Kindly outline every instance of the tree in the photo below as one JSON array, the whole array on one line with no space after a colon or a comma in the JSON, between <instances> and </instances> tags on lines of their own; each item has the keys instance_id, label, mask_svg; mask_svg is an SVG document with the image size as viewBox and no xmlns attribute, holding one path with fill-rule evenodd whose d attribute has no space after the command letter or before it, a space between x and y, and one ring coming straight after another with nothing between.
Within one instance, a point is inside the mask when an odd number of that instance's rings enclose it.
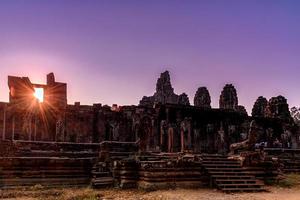
<instances>
[{"instance_id":1,"label":"tree","mask_svg":"<svg viewBox=\"0 0 300 200\"><path fill-rule=\"evenodd\" d=\"M292 117L294 120L294 122L300 126L300 108L294 107L291 108L291 113Z\"/></svg>"}]
</instances>

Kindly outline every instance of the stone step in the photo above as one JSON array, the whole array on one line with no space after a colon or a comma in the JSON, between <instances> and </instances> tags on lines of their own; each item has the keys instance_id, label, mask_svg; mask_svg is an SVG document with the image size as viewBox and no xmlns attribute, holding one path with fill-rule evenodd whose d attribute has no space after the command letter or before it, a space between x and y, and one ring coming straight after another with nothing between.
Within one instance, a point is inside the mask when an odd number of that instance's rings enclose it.
<instances>
[{"instance_id":1,"label":"stone step","mask_svg":"<svg viewBox=\"0 0 300 200\"><path fill-rule=\"evenodd\" d=\"M253 179L217 179L215 180L217 184L240 184L249 183L247 184L253 183L257 183L257 180Z\"/></svg>"},{"instance_id":2,"label":"stone step","mask_svg":"<svg viewBox=\"0 0 300 200\"><path fill-rule=\"evenodd\" d=\"M98 170L100 168L104 169L105 168L108 166L96 164L91 168L94 170Z\"/></svg>"},{"instance_id":3,"label":"stone step","mask_svg":"<svg viewBox=\"0 0 300 200\"><path fill-rule=\"evenodd\" d=\"M265 189L261 188L222 188L221 190L224 192L228 193L237 192L262 192L266 191Z\"/></svg>"},{"instance_id":4,"label":"stone step","mask_svg":"<svg viewBox=\"0 0 300 200\"><path fill-rule=\"evenodd\" d=\"M258 191L262 190L263 184L257 181L255 177L250 174L254 174L258 169L251 169L255 171L250 171L250 173L243 168L242 167L239 162L235 160L229 159L225 156L211 155L213 156L203 156L202 166L207 170L211 180L211 183L215 184L215 186L223 191L228 192L254 191Z\"/></svg>"},{"instance_id":5,"label":"stone step","mask_svg":"<svg viewBox=\"0 0 300 200\"><path fill-rule=\"evenodd\" d=\"M227 177L236 176L251 176L255 177L254 176L249 174L245 172L226 172L218 171L220 172L214 172L209 174L212 176L216 175L229 176Z\"/></svg>"},{"instance_id":6,"label":"stone step","mask_svg":"<svg viewBox=\"0 0 300 200\"><path fill-rule=\"evenodd\" d=\"M98 154L97 152L64 152L46 151L28 151L26 152L20 152L15 156L24 157L36 157L34 158L41 157L63 157L74 158L87 157L91 157L95 158L99 155Z\"/></svg>"},{"instance_id":7,"label":"stone step","mask_svg":"<svg viewBox=\"0 0 300 200\"><path fill-rule=\"evenodd\" d=\"M240 179L245 180L243 179L247 179L251 180L250 179L254 180L256 179L252 176L242 175L235 175L237 176L231 175L213 175L210 177L217 179L235 179L239 180Z\"/></svg>"},{"instance_id":8,"label":"stone step","mask_svg":"<svg viewBox=\"0 0 300 200\"><path fill-rule=\"evenodd\" d=\"M247 171L247 174L256 176L270 174L278 174L278 171Z\"/></svg>"},{"instance_id":9,"label":"stone step","mask_svg":"<svg viewBox=\"0 0 300 200\"><path fill-rule=\"evenodd\" d=\"M71 164L69 165L65 164L67 165L54 164L56 163L52 164L52 163L48 165L46 163L42 165L38 165L32 164L31 166L27 164L25 165L21 163L18 165L16 164L8 166L4 166L0 164L1 168L0 169L1 171L10 170L53 170L60 169L58 170L73 169L77 169L75 170L84 169L88 169L92 167L92 164L82 165L76 165L72 166Z\"/></svg>"},{"instance_id":10,"label":"stone step","mask_svg":"<svg viewBox=\"0 0 300 200\"><path fill-rule=\"evenodd\" d=\"M91 184L87 181L83 183L70 184L66 183L62 184L61 183L55 184L48 184L50 185L44 184L40 184L38 185L42 185L43 188L47 188L48 189L53 188L55 189L63 187L64 188L85 188ZM0 184L0 189L20 189L20 187L24 188L25 190L26 188L33 189L31 188L37 184L32 184L30 185L9 185L1 186Z\"/></svg>"},{"instance_id":11,"label":"stone step","mask_svg":"<svg viewBox=\"0 0 300 200\"><path fill-rule=\"evenodd\" d=\"M135 152L121 151L112 151L108 153L111 155L134 155L135 153Z\"/></svg>"},{"instance_id":12,"label":"stone step","mask_svg":"<svg viewBox=\"0 0 300 200\"><path fill-rule=\"evenodd\" d=\"M222 161L218 160L211 160L213 161L203 160L202 163L205 164L239 164L240 165L238 161L233 160L229 160L227 159L223 161L221 160Z\"/></svg>"},{"instance_id":13,"label":"stone step","mask_svg":"<svg viewBox=\"0 0 300 200\"><path fill-rule=\"evenodd\" d=\"M202 156L203 159L228 159L228 157L226 156L219 156L215 155L217 156Z\"/></svg>"},{"instance_id":14,"label":"stone step","mask_svg":"<svg viewBox=\"0 0 300 200\"><path fill-rule=\"evenodd\" d=\"M79 174L25 174L15 175L17 174L9 175L0 175L1 176L0 181L3 179L18 178L16 179L23 178L40 178L44 179L51 178L77 178L86 177L90 176L86 173L81 173Z\"/></svg>"},{"instance_id":15,"label":"stone step","mask_svg":"<svg viewBox=\"0 0 300 200\"><path fill-rule=\"evenodd\" d=\"M111 156L110 159L113 160L121 160L129 157L125 155L126 156Z\"/></svg>"},{"instance_id":16,"label":"stone step","mask_svg":"<svg viewBox=\"0 0 300 200\"><path fill-rule=\"evenodd\" d=\"M114 180L113 177L102 177L98 178L94 178L92 179L92 183L97 183L112 182Z\"/></svg>"},{"instance_id":17,"label":"stone step","mask_svg":"<svg viewBox=\"0 0 300 200\"><path fill-rule=\"evenodd\" d=\"M183 177L172 176L174 177L139 177L139 181L156 182L160 183L162 182L166 182L171 181L169 182L184 181L188 181L186 182L193 181L201 181L203 177L200 176L196 177L187 177L181 176Z\"/></svg>"},{"instance_id":18,"label":"stone step","mask_svg":"<svg viewBox=\"0 0 300 200\"><path fill-rule=\"evenodd\" d=\"M284 172L287 173L300 173L300 169L284 169Z\"/></svg>"},{"instance_id":19,"label":"stone step","mask_svg":"<svg viewBox=\"0 0 300 200\"><path fill-rule=\"evenodd\" d=\"M243 183L235 184L237 183L232 184L226 183L222 183L224 184L218 184L216 185L220 188L261 188L259 187L263 186L263 184L255 183Z\"/></svg>"},{"instance_id":20,"label":"stone step","mask_svg":"<svg viewBox=\"0 0 300 200\"><path fill-rule=\"evenodd\" d=\"M100 178L93 178L91 182L92 186L96 188L110 187L113 186L114 181L113 177L102 177Z\"/></svg>"},{"instance_id":21,"label":"stone step","mask_svg":"<svg viewBox=\"0 0 300 200\"><path fill-rule=\"evenodd\" d=\"M0 174L34 174L72 174L81 173L85 173L88 171L84 169L75 169L69 168L67 169L42 169L20 170L2 170L1 169Z\"/></svg>"},{"instance_id":22,"label":"stone step","mask_svg":"<svg viewBox=\"0 0 300 200\"><path fill-rule=\"evenodd\" d=\"M220 162L224 162L233 161L226 158L203 158L203 161L216 162L216 161Z\"/></svg>"},{"instance_id":23,"label":"stone step","mask_svg":"<svg viewBox=\"0 0 300 200\"><path fill-rule=\"evenodd\" d=\"M260 170L260 171L264 169L261 167L244 167L242 168L248 171L256 171Z\"/></svg>"},{"instance_id":24,"label":"stone step","mask_svg":"<svg viewBox=\"0 0 300 200\"><path fill-rule=\"evenodd\" d=\"M292 165L287 165L283 167L286 169L300 169L300 164L299 166L297 165L298 166Z\"/></svg>"},{"instance_id":25,"label":"stone step","mask_svg":"<svg viewBox=\"0 0 300 200\"><path fill-rule=\"evenodd\" d=\"M219 154L202 154L203 159L204 158L209 158L207 157L211 158L209 157L218 158L227 158L227 156Z\"/></svg>"},{"instance_id":26,"label":"stone step","mask_svg":"<svg viewBox=\"0 0 300 200\"><path fill-rule=\"evenodd\" d=\"M284 162L285 165L291 165L296 166L300 166L300 161L296 161L298 162Z\"/></svg>"},{"instance_id":27,"label":"stone step","mask_svg":"<svg viewBox=\"0 0 300 200\"><path fill-rule=\"evenodd\" d=\"M92 175L97 175L95 176L103 177L110 176L110 172L102 172L96 171L92 171Z\"/></svg>"},{"instance_id":28,"label":"stone step","mask_svg":"<svg viewBox=\"0 0 300 200\"><path fill-rule=\"evenodd\" d=\"M202 165L208 168L241 168L241 165L239 164L204 164Z\"/></svg>"},{"instance_id":29,"label":"stone step","mask_svg":"<svg viewBox=\"0 0 300 200\"><path fill-rule=\"evenodd\" d=\"M84 177L92 175L89 173L91 172L87 172L69 173L43 173L23 172L25 173L20 173L4 174L0 174L0 181L2 177L3 178L49 178L54 177L52 178L59 177Z\"/></svg>"},{"instance_id":30,"label":"stone step","mask_svg":"<svg viewBox=\"0 0 300 200\"><path fill-rule=\"evenodd\" d=\"M30 186L39 184L47 187L65 185L75 185L79 184L80 185L84 184L88 185L88 184L90 181L89 177L84 177L78 178L70 177L68 178L9 178L1 179L0 182L0 188L1 186L8 187L26 186Z\"/></svg>"},{"instance_id":31,"label":"stone step","mask_svg":"<svg viewBox=\"0 0 300 200\"><path fill-rule=\"evenodd\" d=\"M241 168L223 168L225 167L215 168L210 167L205 169L209 170L208 171L212 173L217 172L244 172L245 170Z\"/></svg>"}]
</instances>

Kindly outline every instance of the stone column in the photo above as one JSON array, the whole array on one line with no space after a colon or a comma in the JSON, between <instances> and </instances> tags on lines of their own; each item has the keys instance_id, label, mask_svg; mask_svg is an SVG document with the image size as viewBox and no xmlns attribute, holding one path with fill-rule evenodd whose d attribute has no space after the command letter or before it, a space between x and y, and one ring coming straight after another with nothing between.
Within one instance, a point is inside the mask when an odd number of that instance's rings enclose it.
<instances>
[{"instance_id":1,"label":"stone column","mask_svg":"<svg viewBox=\"0 0 300 200\"><path fill-rule=\"evenodd\" d=\"M15 130L15 116L13 116L12 127L12 140L14 140ZM14 112L14 114L15 114L15 113Z\"/></svg>"},{"instance_id":2,"label":"stone column","mask_svg":"<svg viewBox=\"0 0 300 200\"><path fill-rule=\"evenodd\" d=\"M29 122L30 120L29 129L29 141L33 140L31 139L32 137L32 117L30 117Z\"/></svg>"},{"instance_id":3,"label":"stone column","mask_svg":"<svg viewBox=\"0 0 300 200\"><path fill-rule=\"evenodd\" d=\"M34 141L36 141L37 131L37 119L35 114L34 119Z\"/></svg>"},{"instance_id":4,"label":"stone column","mask_svg":"<svg viewBox=\"0 0 300 200\"><path fill-rule=\"evenodd\" d=\"M184 135L184 131L181 127L180 134L181 138L180 136L181 146L181 152L184 152L185 148L185 140Z\"/></svg>"},{"instance_id":5,"label":"stone column","mask_svg":"<svg viewBox=\"0 0 300 200\"><path fill-rule=\"evenodd\" d=\"M191 127L191 122L192 121L188 120L188 128L187 126L188 130L188 150L189 150L193 149L191 148L192 146L192 141L191 130L192 132Z\"/></svg>"},{"instance_id":6,"label":"stone column","mask_svg":"<svg viewBox=\"0 0 300 200\"><path fill-rule=\"evenodd\" d=\"M168 151L169 153L173 152L173 145L174 139L173 141L174 135L174 131L173 127L169 127L168 130Z\"/></svg>"},{"instance_id":7,"label":"stone column","mask_svg":"<svg viewBox=\"0 0 300 200\"><path fill-rule=\"evenodd\" d=\"M6 126L6 109L7 105L4 106L3 115L3 129L2 136L2 140L5 140Z\"/></svg>"}]
</instances>

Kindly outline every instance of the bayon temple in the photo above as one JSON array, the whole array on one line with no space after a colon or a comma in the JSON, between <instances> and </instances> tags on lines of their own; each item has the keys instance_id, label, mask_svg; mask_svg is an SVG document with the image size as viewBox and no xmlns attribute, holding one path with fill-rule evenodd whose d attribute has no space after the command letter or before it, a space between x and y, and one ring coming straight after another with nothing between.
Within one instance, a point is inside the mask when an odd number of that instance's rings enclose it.
<instances>
[{"instance_id":1,"label":"bayon temple","mask_svg":"<svg viewBox=\"0 0 300 200\"><path fill-rule=\"evenodd\" d=\"M209 90L202 86L196 90L192 106L186 93L175 94L171 82L169 71L164 71L158 79L154 96L143 96L138 106L81 105L79 101L72 105L67 104L67 83L56 82L53 72L47 75L47 81L45 85L31 83L30 78L8 76L9 102L0 103L0 189L40 184L46 187L62 186L81 186L131 188L154 189L184 187L214 187L226 192L243 191L263 191L265 182L277 181L287 173L300 171L300 129L293 121L286 98L282 96L273 97L268 100L260 95L254 103L251 116L238 101L238 93L232 84L226 84L220 93L219 108L212 108ZM40 98L36 98L37 91Z\"/></svg>"}]
</instances>

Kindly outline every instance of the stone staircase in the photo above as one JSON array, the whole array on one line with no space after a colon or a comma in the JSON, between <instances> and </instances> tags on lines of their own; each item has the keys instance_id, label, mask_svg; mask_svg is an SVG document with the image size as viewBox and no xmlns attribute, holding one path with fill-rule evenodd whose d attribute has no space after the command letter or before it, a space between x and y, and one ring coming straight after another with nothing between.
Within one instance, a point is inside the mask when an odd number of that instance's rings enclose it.
<instances>
[{"instance_id":1,"label":"stone staircase","mask_svg":"<svg viewBox=\"0 0 300 200\"><path fill-rule=\"evenodd\" d=\"M15 188L22 186L23 187L32 187L30 186L40 185L47 188L54 187L70 187L87 186L90 182L90 172L95 159L91 158L76 158L54 157L6 157L4 158L0 158L0 189Z\"/></svg>"},{"instance_id":2,"label":"stone staircase","mask_svg":"<svg viewBox=\"0 0 300 200\"><path fill-rule=\"evenodd\" d=\"M284 173L300 173L300 149L293 149L275 148L265 148L265 152L267 153L268 157L271 157L278 158L279 164L280 162L283 166L283 169L282 169Z\"/></svg>"},{"instance_id":3,"label":"stone staircase","mask_svg":"<svg viewBox=\"0 0 300 200\"><path fill-rule=\"evenodd\" d=\"M190 154L183 155L182 153L168 153L166 154L162 153L157 155L143 156L139 157L139 173L138 188L149 191L154 190L162 189L189 188L187 189L195 188L208 187L209 178L203 169L202 163L198 156Z\"/></svg>"},{"instance_id":4,"label":"stone staircase","mask_svg":"<svg viewBox=\"0 0 300 200\"><path fill-rule=\"evenodd\" d=\"M263 187L264 185L261 181L257 180L253 175L249 174L247 170L243 168L238 161L230 159L227 156L210 154L212 155L203 155L203 159L202 164L206 171L210 177L210 185L216 187L221 190L225 192L253 192L266 191Z\"/></svg>"},{"instance_id":5,"label":"stone staircase","mask_svg":"<svg viewBox=\"0 0 300 200\"><path fill-rule=\"evenodd\" d=\"M294 159L284 158L286 159L281 159L281 161L284 165L284 172L287 173L300 173L300 159Z\"/></svg>"},{"instance_id":6,"label":"stone staircase","mask_svg":"<svg viewBox=\"0 0 300 200\"><path fill-rule=\"evenodd\" d=\"M98 157L99 144L82 144L74 143L52 142L13 141L0 141L0 189L24 187L30 187L38 185L48 188L49 187L72 187L87 186L90 184L92 168Z\"/></svg>"},{"instance_id":7,"label":"stone staircase","mask_svg":"<svg viewBox=\"0 0 300 200\"><path fill-rule=\"evenodd\" d=\"M113 186L114 180L112 174L109 169L108 164L109 163L99 161L93 166L92 171L92 178L91 183L94 188L98 188L111 187Z\"/></svg>"},{"instance_id":8,"label":"stone staircase","mask_svg":"<svg viewBox=\"0 0 300 200\"><path fill-rule=\"evenodd\" d=\"M121 142L109 141L105 141L100 144L100 149L99 158L95 165L94 165L91 173L92 175L91 185L96 188L111 187L116 185L118 186L119 185L117 180L119 175L118 170L119 169L115 169L115 166L117 162L131 157L134 156L137 151L137 148L136 143L132 142Z\"/></svg>"}]
</instances>

